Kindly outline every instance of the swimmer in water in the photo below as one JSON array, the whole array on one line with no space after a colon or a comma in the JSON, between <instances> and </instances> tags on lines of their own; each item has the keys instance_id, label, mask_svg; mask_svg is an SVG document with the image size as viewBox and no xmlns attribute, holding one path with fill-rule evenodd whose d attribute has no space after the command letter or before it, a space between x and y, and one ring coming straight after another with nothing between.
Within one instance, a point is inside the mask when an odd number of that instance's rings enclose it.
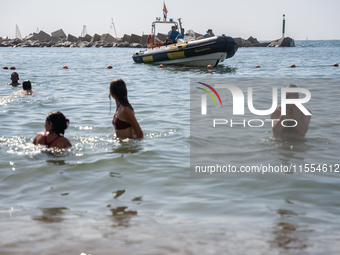
<instances>
[{"instance_id":1,"label":"swimmer in water","mask_svg":"<svg viewBox=\"0 0 340 255\"><path fill-rule=\"evenodd\" d=\"M20 95L31 95L36 93L36 92L32 90L31 82L29 80L25 80L22 84L22 87L23 89L19 91L14 92L11 94Z\"/></svg>"},{"instance_id":2,"label":"swimmer in water","mask_svg":"<svg viewBox=\"0 0 340 255\"><path fill-rule=\"evenodd\" d=\"M21 85L21 83L18 83L19 77L18 73L14 72L11 74L11 78L12 82L10 83L9 84L9 85L16 86Z\"/></svg>"},{"instance_id":3,"label":"swimmer in water","mask_svg":"<svg viewBox=\"0 0 340 255\"><path fill-rule=\"evenodd\" d=\"M111 100L111 95L115 99L116 105L116 111L114 115L112 123L115 128L115 133L117 137L122 138L143 138L143 132L140 127L140 126L135 117L133 109L128 100L127 95L127 91L125 83L122 79L116 79L110 82L110 94L109 96Z\"/></svg>"},{"instance_id":4,"label":"swimmer in water","mask_svg":"<svg viewBox=\"0 0 340 255\"><path fill-rule=\"evenodd\" d=\"M274 136L291 137L304 137L308 130L309 125L311 117L311 115L306 115L294 104L286 104L286 115L281 115L281 106L278 106L274 112L270 116L271 119L276 119L273 122L272 131ZM296 93L287 93L286 96L287 99L298 99L300 94ZM281 125L281 122L287 119L292 119L296 121L286 121L283 123L287 126L293 126L297 123L296 127L285 127ZM297 86L293 84L289 84L285 87L290 87L292 88ZM307 111L311 112L308 108Z\"/></svg>"},{"instance_id":5,"label":"swimmer in water","mask_svg":"<svg viewBox=\"0 0 340 255\"><path fill-rule=\"evenodd\" d=\"M46 132L37 134L35 138L33 140L33 144L38 145L44 145L48 148L52 147L61 149L64 148L68 148L72 146L68 139L64 137L64 133L67 128L69 124L69 120L60 112L58 111L54 111L47 114L45 122L45 131Z\"/></svg>"}]
</instances>

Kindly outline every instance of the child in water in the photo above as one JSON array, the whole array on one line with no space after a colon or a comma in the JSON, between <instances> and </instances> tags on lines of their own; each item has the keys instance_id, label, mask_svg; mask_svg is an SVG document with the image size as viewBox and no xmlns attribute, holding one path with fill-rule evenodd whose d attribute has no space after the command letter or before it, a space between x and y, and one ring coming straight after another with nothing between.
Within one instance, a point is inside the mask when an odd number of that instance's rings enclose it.
<instances>
[{"instance_id":1,"label":"child in water","mask_svg":"<svg viewBox=\"0 0 340 255\"><path fill-rule=\"evenodd\" d=\"M68 148L72 146L68 139L63 136L65 131L69 125L69 121L61 112L57 111L54 111L47 114L45 122L45 131L46 132L37 134L35 138L33 140L33 144L38 145L44 145L48 148L52 147L61 149L64 148Z\"/></svg>"}]
</instances>

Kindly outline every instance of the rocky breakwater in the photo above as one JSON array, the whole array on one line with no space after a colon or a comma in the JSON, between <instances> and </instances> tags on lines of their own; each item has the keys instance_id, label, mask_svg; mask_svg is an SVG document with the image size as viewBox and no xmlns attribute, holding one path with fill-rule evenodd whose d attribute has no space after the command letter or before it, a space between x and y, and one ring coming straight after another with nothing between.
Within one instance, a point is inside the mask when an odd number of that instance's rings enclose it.
<instances>
[{"instance_id":1,"label":"rocky breakwater","mask_svg":"<svg viewBox=\"0 0 340 255\"><path fill-rule=\"evenodd\" d=\"M0 47L82 47L124 47L141 48L145 48L148 46L146 44L147 36L130 35L126 35L122 38L115 38L109 34L105 34L101 35L95 34L92 36L87 34L83 37L77 37L70 34L66 35L62 29L60 29L50 34L43 31L38 32L40 33L33 33L27 36L23 39L18 39L0 40Z\"/></svg>"},{"instance_id":2,"label":"rocky breakwater","mask_svg":"<svg viewBox=\"0 0 340 255\"><path fill-rule=\"evenodd\" d=\"M238 47L294 47L295 45L294 39L293 39L289 37L283 37L279 39L269 42L264 42L260 43L257 39L251 36L247 39L244 39L239 37L235 38L234 38L236 42Z\"/></svg>"}]
</instances>

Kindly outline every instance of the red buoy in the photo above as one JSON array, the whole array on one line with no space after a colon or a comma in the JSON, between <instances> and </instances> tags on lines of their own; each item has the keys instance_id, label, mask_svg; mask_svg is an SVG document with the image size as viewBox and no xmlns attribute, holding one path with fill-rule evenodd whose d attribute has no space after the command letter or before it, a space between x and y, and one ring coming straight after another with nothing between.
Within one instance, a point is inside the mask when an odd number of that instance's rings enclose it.
<instances>
[{"instance_id":1,"label":"red buoy","mask_svg":"<svg viewBox=\"0 0 340 255\"><path fill-rule=\"evenodd\" d=\"M255 68L260 68L260 65L256 65Z\"/></svg>"},{"instance_id":2,"label":"red buoy","mask_svg":"<svg viewBox=\"0 0 340 255\"><path fill-rule=\"evenodd\" d=\"M210 69L212 68L212 65L208 65L207 68Z\"/></svg>"},{"instance_id":3,"label":"red buoy","mask_svg":"<svg viewBox=\"0 0 340 255\"><path fill-rule=\"evenodd\" d=\"M112 65L110 65L106 68L111 69L112 69Z\"/></svg>"},{"instance_id":4,"label":"red buoy","mask_svg":"<svg viewBox=\"0 0 340 255\"><path fill-rule=\"evenodd\" d=\"M11 70L15 70L16 68L13 66L10 67Z\"/></svg>"},{"instance_id":5,"label":"red buoy","mask_svg":"<svg viewBox=\"0 0 340 255\"><path fill-rule=\"evenodd\" d=\"M164 66L165 65L161 64L160 63L159 68L164 68Z\"/></svg>"},{"instance_id":6,"label":"red buoy","mask_svg":"<svg viewBox=\"0 0 340 255\"><path fill-rule=\"evenodd\" d=\"M334 63L333 66L338 67L338 63Z\"/></svg>"},{"instance_id":7,"label":"red buoy","mask_svg":"<svg viewBox=\"0 0 340 255\"><path fill-rule=\"evenodd\" d=\"M294 68L295 67L297 66L294 64L293 63L290 67Z\"/></svg>"},{"instance_id":8,"label":"red buoy","mask_svg":"<svg viewBox=\"0 0 340 255\"><path fill-rule=\"evenodd\" d=\"M63 69L68 69L68 66L64 65L66 66L63 66Z\"/></svg>"},{"instance_id":9,"label":"red buoy","mask_svg":"<svg viewBox=\"0 0 340 255\"><path fill-rule=\"evenodd\" d=\"M8 68L9 67L5 66L2 68L7 70Z\"/></svg>"}]
</instances>

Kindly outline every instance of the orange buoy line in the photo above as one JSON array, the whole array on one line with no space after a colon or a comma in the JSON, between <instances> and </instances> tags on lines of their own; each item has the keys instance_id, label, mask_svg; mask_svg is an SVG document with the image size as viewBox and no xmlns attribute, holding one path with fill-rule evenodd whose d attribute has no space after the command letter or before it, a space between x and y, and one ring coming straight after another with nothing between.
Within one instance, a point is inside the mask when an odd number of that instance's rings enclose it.
<instances>
[{"instance_id":1,"label":"orange buoy line","mask_svg":"<svg viewBox=\"0 0 340 255\"><path fill-rule=\"evenodd\" d=\"M293 68L297 66L295 64L291 64L290 68L291 67Z\"/></svg>"},{"instance_id":2,"label":"orange buoy line","mask_svg":"<svg viewBox=\"0 0 340 255\"><path fill-rule=\"evenodd\" d=\"M338 63L334 63L333 66L338 67Z\"/></svg>"},{"instance_id":3,"label":"orange buoy line","mask_svg":"<svg viewBox=\"0 0 340 255\"><path fill-rule=\"evenodd\" d=\"M5 66L2 68L7 70L8 68L9 67Z\"/></svg>"},{"instance_id":4,"label":"orange buoy line","mask_svg":"<svg viewBox=\"0 0 340 255\"><path fill-rule=\"evenodd\" d=\"M160 63L159 68L164 68L164 66L165 65L161 64Z\"/></svg>"},{"instance_id":5,"label":"orange buoy line","mask_svg":"<svg viewBox=\"0 0 340 255\"><path fill-rule=\"evenodd\" d=\"M10 67L11 70L15 70L16 68L13 66Z\"/></svg>"},{"instance_id":6,"label":"orange buoy line","mask_svg":"<svg viewBox=\"0 0 340 255\"><path fill-rule=\"evenodd\" d=\"M68 66L64 65L66 66L63 66L63 69L68 69Z\"/></svg>"},{"instance_id":7,"label":"orange buoy line","mask_svg":"<svg viewBox=\"0 0 340 255\"><path fill-rule=\"evenodd\" d=\"M255 68L260 68L260 65L256 65Z\"/></svg>"},{"instance_id":8,"label":"orange buoy line","mask_svg":"<svg viewBox=\"0 0 340 255\"><path fill-rule=\"evenodd\" d=\"M106 68L111 69L112 69L112 65L110 65Z\"/></svg>"},{"instance_id":9,"label":"orange buoy line","mask_svg":"<svg viewBox=\"0 0 340 255\"><path fill-rule=\"evenodd\" d=\"M210 69L212 68L212 65L208 65L207 68Z\"/></svg>"}]
</instances>

